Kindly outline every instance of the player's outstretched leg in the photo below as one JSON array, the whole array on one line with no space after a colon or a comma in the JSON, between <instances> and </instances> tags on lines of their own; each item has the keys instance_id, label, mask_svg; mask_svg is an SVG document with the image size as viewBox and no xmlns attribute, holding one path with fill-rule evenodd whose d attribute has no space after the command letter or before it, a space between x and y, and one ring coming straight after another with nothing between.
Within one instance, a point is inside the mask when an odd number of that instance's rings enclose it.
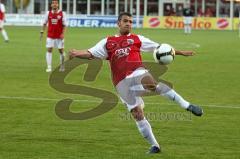
<instances>
[{"instance_id":1,"label":"player's outstretched leg","mask_svg":"<svg viewBox=\"0 0 240 159\"><path fill-rule=\"evenodd\" d=\"M137 106L131 110L131 113L134 118L136 122L137 128L138 126L139 131L142 135L151 145L151 147L148 153L157 153L161 152L160 146L159 145L152 131L151 125L150 124L144 116L143 109L142 110L141 106Z\"/></svg>"},{"instance_id":2,"label":"player's outstretched leg","mask_svg":"<svg viewBox=\"0 0 240 159\"><path fill-rule=\"evenodd\" d=\"M203 114L203 110L198 106L191 104L180 96L180 95L171 88L165 84L160 82L160 83L157 84L153 77L150 75L148 75L143 78L142 78L141 82L143 86L146 90L150 90L151 91L156 92L161 95L166 97L171 100L176 102L178 104L183 108L191 112L195 115L197 116L201 116Z\"/></svg>"},{"instance_id":3,"label":"player's outstretched leg","mask_svg":"<svg viewBox=\"0 0 240 159\"><path fill-rule=\"evenodd\" d=\"M159 83L156 88L156 92L163 96L164 96L180 105L180 106L188 111L192 112L193 114L197 116L201 116L203 115L203 111L201 107L191 104L183 98L176 92L171 88L167 86L167 85L163 83Z\"/></svg>"}]
</instances>

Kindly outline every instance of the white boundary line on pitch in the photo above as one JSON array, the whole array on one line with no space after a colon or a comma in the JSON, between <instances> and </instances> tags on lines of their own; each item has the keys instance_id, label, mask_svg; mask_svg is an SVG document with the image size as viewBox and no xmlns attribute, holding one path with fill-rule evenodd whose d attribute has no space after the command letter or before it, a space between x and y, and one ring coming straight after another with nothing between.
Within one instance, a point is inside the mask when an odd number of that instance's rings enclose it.
<instances>
[{"instance_id":1,"label":"white boundary line on pitch","mask_svg":"<svg viewBox=\"0 0 240 159\"><path fill-rule=\"evenodd\" d=\"M63 99L46 98L42 98L26 97L22 97L6 96L0 96L0 99L6 99L21 100L38 101L59 101ZM240 105L225 105L225 106L213 104L206 104L208 105L202 104L203 107L210 107L225 108L240 109ZM101 101L93 100L80 100L74 99L73 98L74 102L79 102L94 103L98 103ZM164 103L159 102L161 103L144 102L147 104L152 105L160 104L163 105L174 105L176 104ZM113 102L109 102L107 103L111 103Z\"/></svg>"}]
</instances>

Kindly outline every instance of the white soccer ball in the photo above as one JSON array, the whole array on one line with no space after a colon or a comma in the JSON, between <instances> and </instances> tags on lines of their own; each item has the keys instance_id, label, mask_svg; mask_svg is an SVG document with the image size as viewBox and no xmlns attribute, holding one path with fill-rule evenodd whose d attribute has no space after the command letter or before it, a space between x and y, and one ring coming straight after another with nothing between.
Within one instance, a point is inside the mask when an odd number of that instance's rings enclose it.
<instances>
[{"instance_id":1,"label":"white soccer ball","mask_svg":"<svg viewBox=\"0 0 240 159\"><path fill-rule=\"evenodd\" d=\"M162 44L156 48L153 53L153 55L155 62L156 62L163 65L167 65L169 64L174 60L175 52L174 48L171 45L167 44Z\"/></svg>"}]
</instances>

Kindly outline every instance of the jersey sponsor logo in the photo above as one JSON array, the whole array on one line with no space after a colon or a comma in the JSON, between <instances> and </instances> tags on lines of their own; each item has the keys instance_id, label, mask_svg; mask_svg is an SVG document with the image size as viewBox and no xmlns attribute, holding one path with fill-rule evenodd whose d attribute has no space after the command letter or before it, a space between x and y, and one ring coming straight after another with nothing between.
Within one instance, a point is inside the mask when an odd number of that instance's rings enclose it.
<instances>
[{"instance_id":1,"label":"jersey sponsor logo","mask_svg":"<svg viewBox=\"0 0 240 159\"><path fill-rule=\"evenodd\" d=\"M132 39L125 39L120 42L118 42L111 40L109 40L106 45L107 50L112 51L110 50L115 50L129 47L133 45L134 44L134 40Z\"/></svg>"},{"instance_id":2,"label":"jersey sponsor logo","mask_svg":"<svg viewBox=\"0 0 240 159\"><path fill-rule=\"evenodd\" d=\"M58 19L51 19L51 23L54 25L56 25L58 23Z\"/></svg>"},{"instance_id":3,"label":"jersey sponsor logo","mask_svg":"<svg viewBox=\"0 0 240 159\"><path fill-rule=\"evenodd\" d=\"M125 48L117 49L115 52L115 56L118 58L125 57L123 56L128 56L131 50L131 49L132 48L129 47Z\"/></svg>"}]
</instances>

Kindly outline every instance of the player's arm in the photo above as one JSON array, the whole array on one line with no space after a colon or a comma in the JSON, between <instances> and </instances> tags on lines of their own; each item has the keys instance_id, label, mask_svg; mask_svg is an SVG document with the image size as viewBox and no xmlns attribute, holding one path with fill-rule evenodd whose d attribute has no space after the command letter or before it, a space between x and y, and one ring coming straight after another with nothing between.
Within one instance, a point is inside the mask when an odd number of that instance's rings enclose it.
<instances>
[{"instance_id":1,"label":"player's arm","mask_svg":"<svg viewBox=\"0 0 240 159\"><path fill-rule=\"evenodd\" d=\"M6 17L4 11L2 14L3 18L3 21L6 22Z\"/></svg>"},{"instance_id":2,"label":"player's arm","mask_svg":"<svg viewBox=\"0 0 240 159\"><path fill-rule=\"evenodd\" d=\"M94 58L92 54L87 50L79 50L73 49L69 51L69 58L71 59L75 57L83 59L89 59L89 60Z\"/></svg>"},{"instance_id":3,"label":"player's arm","mask_svg":"<svg viewBox=\"0 0 240 159\"><path fill-rule=\"evenodd\" d=\"M141 35L138 35L139 38L141 42L141 45L140 50L143 52L153 52L159 45L159 44Z\"/></svg>"},{"instance_id":4,"label":"player's arm","mask_svg":"<svg viewBox=\"0 0 240 159\"><path fill-rule=\"evenodd\" d=\"M44 32L46 28L46 25L48 24L43 24L42 29L40 31L40 40L42 40Z\"/></svg>"},{"instance_id":5,"label":"player's arm","mask_svg":"<svg viewBox=\"0 0 240 159\"><path fill-rule=\"evenodd\" d=\"M46 29L48 21L48 16L49 12L48 11L44 18L42 27L40 31L40 40L41 40Z\"/></svg>"},{"instance_id":6,"label":"player's arm","mask_svg":"<svg viewBox=\"0 0 240 159\"><path fill-rule=\"evenodd\" d=\"M175 50L175 55L189 56L193 56L194 54L194 52L193 51L179 50Z\"/></svg>"},{"instance_id":7,"label":"player's arm","mask_svg":"<svg viewBox=\"0 0 240 159\"><path fill-rule=\"evenodd\" d=\"M40 31L41 34L43 34L46 28L47 24L45 22L42 26L42 29Z\"/></svg>"},{"instance_id":8,"label":"player's arm","mask_svg":"<svg viewBox=\"0 0 240 159\"><path fill-rule=\"evenodd\" d=\"M62 20L63 28L61 36L61 39L64 39L64 37L66 30L67 23L66 14L67 13L63 12L63 16Z\"/></svg>"},{"instance_id":9,"label":"player's arm","mask_svg":"<svg viewBox=\"0 0 240 159\"><path fill-rule=\"evenodd\" d=\"M6 21L5 16L5 7L2 3L0 6L0 10L2 11L3 21L5 22Z\"/></svg>"},{"instance_id":10,"label":"player's arm","mask_svg":"<svg viewBox=\"0 0 240 159\"><path fill-rule=\"evenodd\" d=\"M70 59L76 57L86 59L92 59L96 58L101 59L107 59L108 57L107 51L105 46L106 46L107 39L105 38L100 41L93 47L87 50L79 50L73 49L69 51L69 55Z\"/></svg>"},{"instance_id":11,"label":"player's arm","mask_svg":"<svg viewBox=\"0 0 240 159\"><path fill-rule=\"evenodd\" d=\"M60 36L61 39L64 39L64 37L66 30L66 26L64 24L63 27L62 34Z\"/></svg>"}]
</instances>

